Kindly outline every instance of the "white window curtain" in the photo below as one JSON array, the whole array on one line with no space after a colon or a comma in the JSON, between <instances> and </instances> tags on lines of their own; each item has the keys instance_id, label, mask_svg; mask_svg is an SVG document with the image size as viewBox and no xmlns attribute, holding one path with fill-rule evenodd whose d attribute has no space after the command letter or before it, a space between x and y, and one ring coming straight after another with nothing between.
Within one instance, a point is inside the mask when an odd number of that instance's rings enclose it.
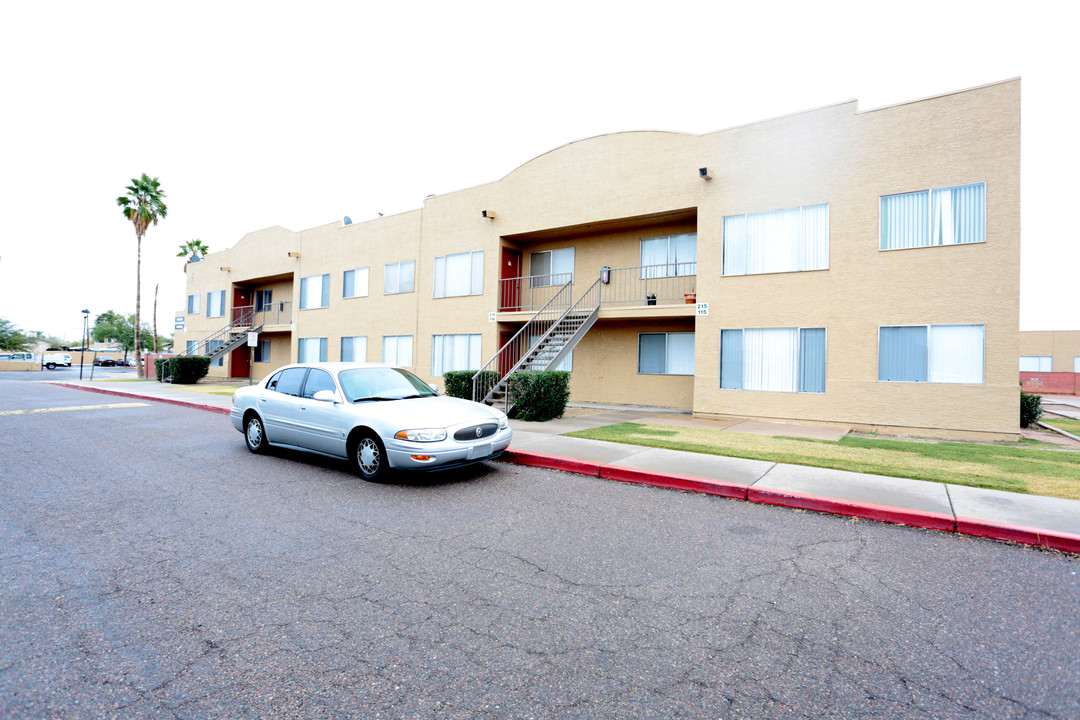
<instances>
[{"instance_id":1,"label":"white window curtain","mask_svg":"<svg viewBox=\"0 0 1080 720\"><path fill-rule=\"evenodd\" d=\"M829 231L828 205L824 204L725 217L723 224L723 254L722 275L735 275L818 270L828 269Z\"/></svg>"},{"instance_id":2,"label":"white window curtain","mask_svg":"<svg viewBox=\"0 0 1080 720\"><path fill-rule=\"evenodd\" d=\"M307 309L328 307L329 277L327 274L306 277L301 279L301 305L300 309Z\"/></svg>"},{"instance_id":3,"label":"white window curtain","mask_svg":"<svg viewBox=\"0 0 1080 720\"><path fill-rule=\"evenodd\" d=\"M482 294L483 272L483 250L436 257L434 265L434 298L455 297Z\"/></svg>"},{"instance_id":4,"label":"white window curtain","mask_svg":"<svg viewBox=\"0 0 1080 720\"><path fill-rule=\"evenodd\" d=\"M641 275L642 279L651 278L685 276L696 275L696 259L697 237L696 232L677 235L641 239Z\"/></svg>"},{"instance_id":5,"label":"white window curtain","mask_svg":"<svg viewBox=\"0 0 1080 720\"><path fill-rule=\"evenodd\" d=\"M945 245L980 242L985 238L985 183L932 190L932 200L930 245Z\"/></svg>"},{"instance_id":6,"label":"white window curtain","mask_svg":"<svg viewBox=\"0 0 1080 720\"><path fill-rule=\"evenodd\" d=\"M984 325L937 325L929 327L928 350L928 381L932 383L958 383L979 384L983 383Z\"/></svg>"},{"instance_id":7,"label":"white window curtain","mask_svg":"<svg viewBox=\"0 0 1080 720\"><path fill-rule=\"evenodd\" d=\"M342 362L366 362L367 354L367 349L366 336L341 337L341 349L340 358Z\"/></svg>"},{"instance_id":8,"label":"white window curtain","mask_svg":"<svg viewBox=\"0 0 1080 720\"><path fill-rule=\"evenodd\" d=\"M414 291L414 281L415 261L404 261L384 265L384 294L410 293Z\"/></svg>"},{"instance_id":9,"label":"white window curtain","mask_svg":"<svg viewBox=\"0 0 1080 720\"><path fill-rule=\"evenodd\" d=\"M1019 366L1020 372L1052 372L1052 356L1021 356Z\"/></svg>"},{"instance_id":10,"label":"white window curtain","mask_svg":"<svg viewBox=\"0 0 1080 720\"><path fill-rule=\"evenodd\" d=\"M198 315L201 311L200 304L201 295L197 294L188 296L188 314Z\"/></svg>"},{"instance_id":11,"label":"white window curtain","mask_svg":"<svg viewBox=\"0 0 1080 720\"><path fill-rule=\"evenodd\" d=\"M383 336L383 345L382 362L388 364L404 367L412 367L413 341L412 336Z\"/></svg>"},{"instance_id":12,"label":"white window curtain","mask_svg":"<svg viewBox=\"0 0 1080 720\"><path fill-rule=\"evenodd\" d=\"M298 346L298 362L325 362L327 359L327 338L300 338Z\"/></svg>"},{"instance_id":13,"label":"white window curtain","mask_svg":"<svg viewBox=\"0 0 1080 720\"><path fill-rule=\"evenodd\" d=\"M439 377L448 371L467 370L478 370L481 365L481 334L460 334L458 335L432 335L432 376Z\"/></svg>"},{"instance_id":14,"label":"white window curtain","mask_svg":"<svg viewBox=\"0 0 1080 720\"><path fill-rule=\"evenodd\" d=\"M530 286L535 287L544 287L552 285L563 285L573 280L575 253L575 248L571 247L530 253Z\"/></svg>"},{"instance_id":15,"label":"white window curtain","mask_svg":"<svg viewBox=\"0 0 1080 720\"><path fill-rule=\"evenodd\" d=\"M695 334L691 333L667 333L666 360L666 373L673 375L694 375Z\"/></svg>"},{"instance_id":16,"label":"white window curtain","mask_svg":"<svg viewBox=\"0 0 1080 720\"><path fill-rule=\"evenodd\" d=\"M881 250L901 249L925 246L928 242L926 235L929 224L929 194L925 191L880 197Z\"/></svg>"},{"instance_id":17,"label":"white window curtain","mask_svg":"<svg viewBox=\"0 0 1080 720\"><path fill-rule=\"evenodd\" d=\"M343 279L343 297L364 297L368 295L369 291L369 268L365 267L345 271Z\"/></svg>"},{"instance_id":18,"label":"white window curtain","mask_svg":"<svg viewBox=\"0 0 1080 720\"><path fill-rule=\"evenodd\" d=\"M207 317L224 317L224 308L225 290L213 291L207 294Z\"/></svg>"},{"instance_id":19,"label":"white window curtain","mask_svg":"<svg viewBox=\"0 0 1080 720\"><path fill-rule=\"evenodd\" d=\"M796 392L798 387L798 376L797 372L799 348L798 339L798 330L794 328L770 328L766 329L746 329L743 333L743 389L750 390L784 392Z\"/></svg>"}]
</instances>

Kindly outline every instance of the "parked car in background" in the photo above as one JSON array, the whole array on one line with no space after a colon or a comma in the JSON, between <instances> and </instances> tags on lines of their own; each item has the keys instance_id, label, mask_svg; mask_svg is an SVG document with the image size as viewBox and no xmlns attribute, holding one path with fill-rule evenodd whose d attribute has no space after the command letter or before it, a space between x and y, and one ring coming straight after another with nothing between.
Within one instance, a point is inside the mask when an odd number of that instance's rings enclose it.
<instances>
[{"instance_id":1,"label":"parked car in background","mask_svg":"<svg viewBox=\"0 0 1080 720\"><path fill-rule=\"evenodd\" d=\"M101 356L94 359L94 366L109 367L114 367L118 364L115 358L108 356Z\"/></svg>"},{"instance_id":2,"label":"parked car in background","mask_svg":"<svg viewBox=\"0 0 1080 720\"><path fill-rule=\"evenodd\" d=\"M377 480L391 469L436 470L477 463L498 457L510 444L512 433L505 413L483 404L439 395L433 388L407 370L387 365L363 363L311 363L286 366L253 386L239 388L234 394L230 417L235 428L244 434L249 451L263 453L272 445L348 459L353 470L364 479Z\"/></svg>"},{"instance_id":3,"label":"parked car in background","mask_svg":"<svg viewBox=\"0 0 1080 720\"><path fill-rule=\"evenodd\" d=\"M66 353L54 353L46 353L43 359L43 364L47 369L52 370L59 366L71 367L72 363L72 358L70 354Z\"/></svg>"},{"instance_id":4,"label":"parked car in background","mask_svg":"<svg viewBox=\"0 0 1080 720\"><path fill-rule=\"evenodd\" d=\"M6 353L0 353L0 361L32 361L36 358L33 353L19 352L8 352Z\"/></svg>"},{"instance_id":5,"label":"parked car in background","mask_svg":"<svg viewBox=\"0 0 1080 720\"><path fill-rule=\"evenodd\" d=\"M129 357L121 359L116 364L120 366L131 367L136 367L136 362L134 357Z\"/></svg>"}]
</instances>

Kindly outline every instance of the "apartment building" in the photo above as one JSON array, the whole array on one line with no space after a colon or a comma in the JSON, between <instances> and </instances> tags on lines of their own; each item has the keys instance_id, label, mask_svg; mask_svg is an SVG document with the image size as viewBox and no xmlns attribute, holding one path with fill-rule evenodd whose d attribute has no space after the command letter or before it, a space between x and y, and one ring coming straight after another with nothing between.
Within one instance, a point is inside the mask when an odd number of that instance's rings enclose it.
<instances>
[{"instance_id":1,"label":"apartment building","mask_svg":"<svg viewBox=\"0 0 1080 720\"><path fill-rule=\"evenodd\" d=\"M1020 355L1019 362L1020 378L1025 392L1054 395L1080 395L1080 331L1020 331L1019 348Z\"/></svg>"},{"instance_id":2,"label":"apartment building","mask_svg":"<svg viewBox=\"0 0 1080 720\"><path fill-rule=\"evenodd\" d=\"M623 132L573 142L533 159L492 183L426 199L421 209L362 222L340 221L298 232L276 227L249 233L232 248L187 265L186 327L176 335L178 349L217 353L212 375L258 378L294 360L362 360L400 364L436 385L445 370L563 368L572 371L571 401L674 408L698 415L828 423L887 433L1003 439L1018 433L1017 377L1020 232L1020 80L1016 79L865 112L853 101L701 135L666 132ZM258 346L250 351L240 334L258 329Z\"/></svg>"}]
</instances>

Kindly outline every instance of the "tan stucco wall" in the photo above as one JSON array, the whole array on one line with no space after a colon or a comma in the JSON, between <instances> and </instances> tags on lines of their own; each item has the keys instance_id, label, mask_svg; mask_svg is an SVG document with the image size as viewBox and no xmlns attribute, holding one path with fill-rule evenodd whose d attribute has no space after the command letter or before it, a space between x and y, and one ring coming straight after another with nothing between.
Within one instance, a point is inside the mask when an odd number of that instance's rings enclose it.
<instances>
[{"instance_id":1,"label":"tan stucco wall","mask_svg":"<svg viewBox=\"0 0 1080 720\"><path fill-rule=\"evenodd\" d=\"M1080 331L1021 331L1019 356L1052 356L1052 372L1074 372L1074 363L1076 358L1080 357Z\"/></svg>"},{"instance_id":2,"label":"tan stucco wall","mask_svg":"<svg viewBox=\"0 0 1080 720\"><path fill-rule=\"evenodd\" d=\"M492 356L510 317L488 318L497 308L501 245L520 249L526 274L531 251L575 247L575 296L587 289L601 268L639 265L641 238L697 231L697 300L709 303L709 315L658 320L653 307L619 321L601 320L575 350L572 400L676 407L700 413L809 421L944 434L966 432L1005 436L1017 433L1019 256L1020 82L1014 80L865 113L850 102L700 136L662 132L617 133L570 143L529 161L498 181L425 200L423 209L345 226L337 222L299 232L274 227L247 235L234 247L188 267L188 292L201 294L202 310L177 337L177 346L221 328L224 319L205 319L205 292L226 288L226 319L234 285L274 286L274 300L299 298L300 277L330 273L329 308L300 311L294 301L288 360L295 359L298 338L327 337L327 359L339 359L341 336L366 335L369 361L380 361L383 335L413 335L415 372L430 381L432 334L480 333L484 362ZM824 327L829 332L825 394L732 391L719 389L718 341L721 328ZM721 276L723 217L821 203L830 205L828 270L733 277ZM987 183L986 243L885 252L879 251L879 196L973 182ZM878 328L884 324L983 324L986 330L983 385L877 382ZM639 377L635 338L641 327L672 330L693 327L696 333L696 377ZM484 251L483 295L433 299L433 269L436 256L476 250ZM383 265L400 260L416 261L415 292L383 295ZM370 267L368 298L341 298L343 270ZM277 364L285 339L275 339L272 364ZM699 167L709 167L713 180L700 179Z\"/></svg>"}]
</instances>

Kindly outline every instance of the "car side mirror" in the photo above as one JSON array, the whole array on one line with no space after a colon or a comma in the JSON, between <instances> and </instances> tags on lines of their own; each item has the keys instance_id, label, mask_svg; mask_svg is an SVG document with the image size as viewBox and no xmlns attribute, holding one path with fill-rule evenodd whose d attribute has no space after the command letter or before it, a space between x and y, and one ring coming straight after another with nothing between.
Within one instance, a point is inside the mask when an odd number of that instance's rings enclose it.
<instances>
[{"instance_id":1,"label":"car side mirror","mask_svg":"<svg viewBox=\"0 0 1080 720\"><path fill-rule=\"evenodd\" d=\"M336 392L329 390L318 390L311 398L317 401L330 402L336 403L339 400Z\"/></svg>"}]
</instances>

